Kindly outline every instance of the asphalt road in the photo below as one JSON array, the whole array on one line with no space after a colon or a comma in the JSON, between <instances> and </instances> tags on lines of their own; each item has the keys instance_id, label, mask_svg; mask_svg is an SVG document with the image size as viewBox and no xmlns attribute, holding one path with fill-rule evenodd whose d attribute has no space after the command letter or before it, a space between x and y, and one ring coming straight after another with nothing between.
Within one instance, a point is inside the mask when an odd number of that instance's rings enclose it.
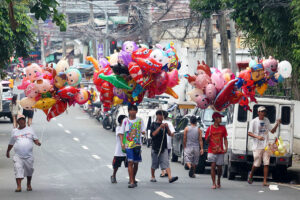
<instances>
[{"instance_id":1,"label":"asphalt road","mask_svg":"<svg viewBox=\"0 0 300 200\"><path fill-rule=\"evenodd\" d=\"M158 183L150 183L150 170L151 162L150 149L143 145L142 152L143 161L140 166L137 177L139 181L137 188L131 189L127 188L128 176L127 170L122 166L117 175L118 184L110 184L110 178L112 171L111 163L114 154L115 144L115 134L110 131L104 130L100 124L94 119L89 117L83 110L76 106L68 110L68 112L47 123L44 113L40 111L34 114L33 127L43 145L41 147L35 146L34 149L35 165L34 163L35 170L32 183L33 191L29 192L25 191L26 181L23 181L23 192L19 193L13 192L16 187L14 176L12 159L6 159L5 154L12 126L8 121L0 120L0 200L22 199L39 200L47 199L51 200L58 199L66 200L70 199L75 200L88 199L92 200L129 199L139 199L148 200L174 198L175 199L232 199L257 200L280 199L299 200L300 188L288 185L277 185L280 190L271 190L267 187L262 187L261 179L259 179L251 185L244 181L237 180L235 181L222 180L222 189L211 190L211 180L209 174L199 175L194 179L188 178L188 171L184 170L182 165L178 163L171 163L172 174L180 177L176 183L169 184L167 178L159 178L159 171L156 172Z\"/></svg>"}]
</instances>

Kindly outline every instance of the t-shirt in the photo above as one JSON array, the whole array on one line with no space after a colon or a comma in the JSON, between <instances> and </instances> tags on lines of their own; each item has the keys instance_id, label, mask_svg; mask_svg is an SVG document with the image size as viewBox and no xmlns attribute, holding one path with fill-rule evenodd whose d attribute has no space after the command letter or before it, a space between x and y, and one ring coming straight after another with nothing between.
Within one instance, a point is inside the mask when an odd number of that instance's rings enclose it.
<instances>
[{"instance_id":1,"label":"t-shirt","mask_svg":"<svg viewBox=\"0 0 300 200\"><path fill-rule=\"evenodd\" d=\"M22 129L14 129L12 130L12 134L9 143L10 145L14 145L14 148L15 154L22 158L28 158L33 156L32 149L33 151L33 140L37 140L38 139L36 135L31 127L26 127Z\"/></svg>"},{"instance_id":2,"label":"t-shirt","mask_svg":"<svg viewBox=\"0 0 300 200\"><path fill-rule=\"evenodd\" d=\"M208 153L222 154L224 153L223 142L223 138L226 138L227 136L227 131L225 127L226 126L221 126L221 125L217 128L215 128L212 124L206 131L205 139L207 139L209 135L210 137L208 149Z\"/></svg>"},{"instance_id":3,"label":"t-shirt","mask_svg":"<svg viewBox=\"0 0 300 200\"><path fill-rule=\"evenodd\" d=\"M141 133L146 131L145 128L143 121L141 118L136 118L135 120L131 120L128 118L127 118L123 120L122 126L120 131L124 134L123 143L125 144L125 148L127 148L131 149L137 146L141 146Z\"/></svg>"},{"instance_id":4,"label":"t-shirt","mask_svg":"<svg viewBox=\"0 0 300 200\"><path fill-rule=\"evenodd\" d=\"M172 122L168 121L165 121L164 119L163 123L167 123L171 133L175 133L175 130L173 125ZM172 149L172 137L168 135L167 136L167 147L168 149Z\"/></svg>"},{"instance_id":5,"label":"t-shirt","mask_svg":"<svg viewBox=\"0 0 300 200\"><path fill-rule=\"evenodd\" d=\"M122 157L123 156L127 156L125 155L127 154L123 153L121 144L120 140L120 136L119 136L120 134L124 135L121 130L122 128L121 126L117 126L116 129L116 143L115 152L114 156Z\"/></svg>"},{"instance_id":6,"label":"t-shirt","mask_svg":"<svg viewBox=\"0 0 300 200\"><path fill-rule=\"evenodd\" d=\"M250 122L248 133L249 132L250 132L256 135L261 136L265 138L263 141L256 139L258 138L253 138L253 143L252 150L256 150L263 149L267 146L269 141L269 137L268 133L271 129L270 122L268 118L264 117L264 119L263 120L259 120L259 117L257 117Z\"/></svg>"},{"instance_id":7,"label":"t-shirt","mask_svg":"<svg viewBox=\"0 0 300 200\"><path fill-rule=\"evenodd\" d=\"M161 152L165 152L163 151L168 148L167 143L167 129L160 129L158 134L154 136L153 137L153 133L161 124L162 123L154 122L153 122L150 127L150 131L151 131L150 135L152 139L152 151L153 149L155 153L159 153L160 148L161 148Z\"/></svg>"}]
</instances>

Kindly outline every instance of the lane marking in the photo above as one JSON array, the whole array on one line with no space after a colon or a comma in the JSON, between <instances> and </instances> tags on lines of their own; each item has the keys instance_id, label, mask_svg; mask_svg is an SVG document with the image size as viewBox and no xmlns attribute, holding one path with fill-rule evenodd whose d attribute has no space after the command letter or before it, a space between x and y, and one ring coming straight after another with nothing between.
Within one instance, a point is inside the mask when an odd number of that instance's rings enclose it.
<instances>
[{"instance_id":1,"label":"lane marking","mask_svg":"<svg viewBox=\"0 0 300 200\"><path fill-rule=\"evenodd\" d=\"M75 137L73 137L73 140L79 142L79 139Z\"/></svg>"},{"instance_id":2,"label":"lane marking","mask_svg":"<svg viewBox=\"0 0 300 200\"><path fill-rule=\"evenodd\" d=\"M60 123L58 123L56 124L60 127L62 127L64 126Z\"/></svg>"},{"instance_id":3,"label":"lane marking","mask_svg":"<svg viewBox=\"0 0 300 200\"><path fill-rule=\"evenodd\" d=\"M107 165L105 166L109 168L109 169L113 169L112 165Z\"/></svg>"},{"instance_id":4,"label":"lane marking","mask_svg":"<svg viewBox=\"0 0 300 200\"><path fill-rule=\"evenodd\" d=\"M274 191L275 190L279 190L278 185L269 185L269 189L272 191L273 190Z\"/></svg>"},{"instance_id":5,"label":"lane marking","mask_svg":"<svg viewBox=\"0 0 300 200\"><path fill-rule=\"evenodd\" d=\"M93 156L92 154L92 157L99 160L100 159L101 159L99 156L94 154Z\"/></svg>"},{"instance_id":6,"label":"lane marking","mask_svg":"<svg viewBox=\"0 0 300 200\"><path fill-rule=\"evenodd\" d=\"M298 190L300 190L300 185L292 184L288 184L278 183L278 185L287 187L292 188Z\"/></svg>"},{"instance_id":7,"label":"lane marking","mask_svg":"<svg viewBox=\"0 0 300 200\"><path fill-rule=\"evenodd\" d=\"M68 130L66 130L64 131L68 134L70 134L72 133Z\"/></svg>"},{"instance_id":8,"label":"lane marking","mask_svg":"<svg viewBox=\"0 0 300 200\"><path fill-rule=\"evenodd\" d=\"M86 150L88 150L88 147L83 145L81 147Z\"/></svg>"},{"instance_id":9,"label":"lane marking","mask_svg":"<svg viewBox=\"0 0 300 200\"><path fill-rule=\"evenodd\" d=\"M168 199L173 198L174 198L174 197L165 193L161 191L155 191L155 193L163 197Z\"/></svg>"}]
</instances>

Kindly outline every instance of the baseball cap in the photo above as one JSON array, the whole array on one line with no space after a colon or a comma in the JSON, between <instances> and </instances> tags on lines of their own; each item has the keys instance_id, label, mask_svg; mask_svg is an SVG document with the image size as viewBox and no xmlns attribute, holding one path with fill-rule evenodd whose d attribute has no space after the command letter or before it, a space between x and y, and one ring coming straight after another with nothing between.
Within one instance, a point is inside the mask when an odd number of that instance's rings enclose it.
<instances>
[{"instance_id":1,"label":"baseball cap","mask_svg":"<svg viewBox=\"0 0 300 200\"><path fill-rule=\"evenodd\" d=\"M20 114L18 115L17 116L17 120L21 119L22 118L26 119L25 118L25 116L21 114Z\"/></svg>"},{"instance_id":2,"label":"baseball cap","mask_svg":"<svg viewBox=\"0 0 300 200\"><path fill-rule=\"evenodd\" d=\"M266 111L266 108L264 106L260 106L258 109L258 112Z\"/></svg>"},{"instance_id":3,"label":"baseball cap","mask_svg":"<svg viewBox=\"0 0 300 200\"><path fill-rule=\"evenodd\" d=\"M213 120L216 118L220 117L221 118L225 116L223 115L218 112L214 112L212 116Z\"/></svg>"}]
</instances>

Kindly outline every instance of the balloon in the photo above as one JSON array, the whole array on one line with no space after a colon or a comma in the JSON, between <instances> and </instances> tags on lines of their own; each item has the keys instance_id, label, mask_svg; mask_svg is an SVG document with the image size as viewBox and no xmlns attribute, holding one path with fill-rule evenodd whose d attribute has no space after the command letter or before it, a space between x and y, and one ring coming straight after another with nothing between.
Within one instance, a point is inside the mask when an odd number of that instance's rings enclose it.
<instances>
[{"instance_id":1,"label":"balloon","mask_svg":"<svg viewBox=\"0 0 300 200\"><path fill-rule=\"evenodd\" d=\"M162 94L166 91L167 87L168 80L168 76L167 72L163 71L160 73L154 74L153 78L154 82L153 84L155 85L155 93L156 95L160 95Z\"/></svg>"},{"instance_id":2,"label":"balloon","mask_svg":"<svg viewBox=\"0 0 300 200\"><path fill-rule=\"evenodd\" d=\"M161 49L157 49L159 48L155 49L151 52L151 53L149 57L154 59L155 61L156 59L156 62L161 64L163 66L167 64L168 62L168 58L166 53Z\"/></svg>"},{"instance_id":3,"label":"balloon","mask_svg":"<svg viewBox=\"0 0 300 200\"><path fill-rule=\"evenodd\" d=\"M59 74L61 72L65 72L69 69L69 65L67 60L65 59L61 59L57 64L55 68L56 72L56 74Z\"/></svg>"},{"instance_id":4,"label":"balloon","mask_svg":"<svg viewBox=\"0 0 300 200\"><path fill-rule=\"evenodd\" d=\"M131 53L137 50L138 48L138 47L134 41L125 41L122 46L122 51L124 51L130 53Z\"/></svg>"},{"instance_id":5,"label":"balloon","mask_svg":"<svg viewBox=\"0 0 300 200\"><path fill-rule=\"evenodd\" d=\"M36 102L34 98L24 97L26 98L24 98L20 101L20 105L23 106L21 107L27 110L32 110L34 105L35 105Z\"/></svg>"},{"instance_id":6,"label":"balloon","mask_svg":"<svg viewBox=\"0 0 300 200\"><path fill-rule=\"evenodd\" d=\"M25 90L25 95L30 98L34 98L38 96L39 94L38 88L37 87L35 83L30 83Z\"/></svg>"},{"instance_id":7,"label":"balloon","mask_svg":"<svg viewBox=\"0 0 300 200\"><path fill-rule=\"evenodd\" d=\"M100 74L99 77L100 78L111 83L113 85L118 88L130 90L131 89L133 89L127 85L129 84L120 76L116 75L108 75Z\"/></svg>"},{"instance_id":8,"label":"balloon","mask_svg":"<svg viewBox=\"0 0 300 200\"><path fill-rule=\"evenodd\" d=\"M176 99L178 99L179 98L177 94L176 94L172 88L168 87L167 86L165 93L175 98Z\"/></svg>"},{"instance_id":9,"label":"balloon","mask_svg":"<svg viewBox=\"0 0 300 200\"><path fill-rule=\"evenodd\" d=\"M284 78L289 78L291 76L292 68L291 64L287 61L281 61L278 66L278 73Z\"/></svg>"},{"instance_id":10,"label":"balloon","mask_svg":"<svg viewBox=\"0 0 300 200\"><path fill-rule=\"evenodd\" d=\"M205 94L209 100L214 100L216 96L217 92L216 87L215 88L214 84L208 84L205 89Z\"/></svg>"},{"instance_id":11,"label":"balloon","mask_svg":"<svg viewBox=\"0 0 300 200\"><path fill-rule=\"evenodd\" d=\"M266 83L262 84L264 85L258 86L256 88L257 92L262 96L267 89L268 88L268 84Z\"/></svg>"},{"instance_id":12,"label":"balloon","mask_svg":"<svg viewBox=\"0 0 300 200\"><path fill-rule=\"evenodd\" d=\"M279 75L277 80L278 80L279 83L281 83L285 80L284 79L281 75Z\"/></svg>"},{"instance_id":13,"label":"balloon","mask_svg":"<svg viewBox=\"0 0 300 200\"><path fill-rule=\"evenodd\" d=\"M59 74L54 77L54 83L55 87L59 89L63 87L66 83L67 82L66 78L67 78L65 73L64 72L60 72Z\"/></svg>"},{"instance_id":14,"label":"balloon","mask_svg":"<svg viewBox=\"0 0 300 200\"><path fill-rule=\"evenodd\" d=\"M151 49L144 48L140 48L136 50L137 51L132 52L132 56L133 60L136 60L138 58L144 58L144 59L149 57L152 51Z\"/></svg>"},{"instance_id":15,"label":"balloon","mask_svg":"<svg viewBox=\"0 0 300 200\"><path fill-rule=\"evenodd\" d=\"M64 113L67 108L67 103L63 101L59 100L56 101L56 102L51 108L48 114L47 115L47 121L49 121L54 117L58 116L63 113Z\"/></svg>"},{"instance_id":16,"label":"balloon","mask_svg":"<svg viewBox=\"0 0 300 200\"><path fill-rule=\"evenodd\" d=\"M211 78L206 74L199 74L196 79L195 84L196 88L200 89L204 89L207 85L211 83Z\"/></svg>"},{"instance_id":17,"label":"balloon","mask_svg":"<svg viewBox=\"0 0 300 200\"><path fill-rule=\"evenodd\" d=\"M206 109L209 105L209 99L205 96L207 95L201 95L197 97L196 100L197 106L202 109Z\"/></svg>"},{"instance_id":18,"label":"balloon","mask_svg":"<svg viewBox=\"0 0 300 200\"><path fill-rule=\"evenodd\" d=\"M112 69L115 75L129 75L129 72L128 67L122 64L118 63L117 65L111 66Z\"/></svg>"},{"instance_id":19,"label":"balloon","mask_svg":"<svg viewBox=\"0 0 300 200\"><path fill-rule=\"evenodd\" d=\"M26 74L26 78L32 82L36 80L42 75L43 71L43 69L38 65L34 63L31 64L25 68Z\"/></svg>"},{"instance_id":20,"label":"balloon","mask_svg":"<svg viewBox=\"0 0 300 200\"><path fill-rule=\"evenodd\" d=\"M98 61L94 58L92 56L88 56L87 55L86 60L91 62L93 65L96 71L99 71L100 70Z\"/></svg>"},{"instance_id":21,"label":"balloon","mask_svg":"<svg viewBox=\"0 0 300 200\"><path fill-rule=\"evenodd\" d=\"M118 63L118 53L113 53L115 54L110 55L109 60L110 65L117 65Z\"/></svg>"},{"instance_id":22,"label":"balloon","mask_svg":"<svg viewBox=\"0 0 300 200\"><path fill-rule=\"evenodd\" d=\"M271 56L270 55L269 59L266 60L262 63L264 68L265 74L268 76L266 77L270 77L272 76L277 72L278 64L277 60L276 60Z\"/></svg>"},{"instance_id":23,"label":"balloon","mask_svg":"<svg viewBox=\"0 0 300 200\"><path fill-rule=\"evenodd\" d=\"M75 102L81 105L84 104L89 100L90 96L89 92L85 89L81 88L80 87L79 91L75 96Z\"/></svg>"},{"instance_id":24,"label":"balloon","mask_svg":"<svg viewBox=\"0 0 300 200\"><path fill-rule=\"evenodd\" d=\"M99 68L102 68L109 67L110 64L106 58L100 58L99 61Z\"/></svg>"},{"instance_id":25,"label":"balloon","mask_svg":"<svg viewBox=\"0 0 300 200\"><path fill-rule=\"evenodd\" d=\"M193 75L195 76L189 76L191 75L188 74L184 75L184 76L192 86L195 86L196 81L197 77L198 76Z\"/></svg>"},{"instance_id":26,"label":"balloon","mask_svg":"<svg viewBox=\"0 0 300 200\"><path fill-rule=\"evenodd\" d=\"M39 100L38 100L34 106L32 107L35 108L45 110L45 109L49 109L56 103L56 99L52 98L43 98Z\"/></svg>"},{"instance_id":27,"label":"balloon","mask_svg":"<svg viewBox=\"0 0 300 200\"><path fill-rule=\"evenodd\" d=\"M110 83L106 81L102 84L101 89L101 94L100 98L103 103L104 111L108 111L110 108L113 101L113 87L111 83L110 85Z\"/></svg>"},{"instance_id":28,"label":"balloon","mask_svg":"<svg viewBox=\"0 0 300 200\"><path fill-rule=\"evenodd\" d=\"M36 82L36 89L37 89L39 93L45 93L51 90L53 87L50 83L50 81L46 79L42 79L37 81Z\"/></svg>"},{"instance_id":29,"label":"balloon","mask_svg":"<svg viewBox=\"0 0 300 200\"><path fill-rule=\"evenodd\" d=\"M72 86L76 86L79 85L80 81L81 83L82 76L79 70L77 69L73 69L71 68L69 69L65 72L67 77L67 81L68 85Z\"/></svg>"},{"instance_id":30,"label":"balloon","mask_svg":"<svg viewBox=\"0 0 300 200\"><path fill-rule=\"evenodd\" d=\"M273 76L268 80L267 84L270 86L274 86L277 85L278 80L275 80L277 79Z\"/></svg>"},{"instance_id":31,"label":"balloon","mask_svg":"<svg viewBox=\"0 0 300 200\"><path fill-rule=\"evenodd\" d=\"M144 77L141 69L137 63L133 62L129 63L129 72L132 78L133 79L134 79L136 83L142 85L140 86L144 86Z\"/></svg>"},{"instance_id":32,"label":"balloon","mask_svg":"<svg viewBox=\"0 0 300 200\"><path fill-rule=\"evenodd\" d=\"M140 58L135 58L137 59L134 59L136 63L140 66L140 68L146 72L147 73L157 73L161 71L162 69L162 64L157 62L154 58L148 58L144 59Z\"/></svg>"},{"instance_id":33,"label":"balloon","mask_svg":"<svg viewBox=\"0 0 300 200\"><path fill-rule=\"evenodd\" d=\"M99 85L97 86L101 86L104 81L103 79L99 78L100 73L101 74L108 75L112 74L112 70L110 66L106 66L108 67L101 68L100 71L97 72L97 71L94 72L93 77L93 81L96 86Z\"/></svg>"},{"instance_id":34,"label":"balloon","mask_svg":"<svg viewBox=\"0 0 300 200\"><path fill-rule=\"evenodd\" d=\"M121 51L118 55L118 59L119 63L123 65L128 66L131 61L132 63L132 60L131 53L125 51Z\"/></svg>"},{"instance_id":35,"label":"balloon","mask_svg":"<svg viewBox=\"0 0 300 200\"><path fill-rule=\"evenodd\" d=\"M198 63L197 70L203 70L210 78L211 74L211 71L209 66L208 66L203 60L201 64L199 60Z\"/></svg>"},{"instance_id":36,"label":"balloon","mask_svg":"<svg viewBox=\"0 0 300 200\"><path fill-rule=\"evenodd\" d=\"M247 86L255 84L254 83L253 79L252 81L251 78L251 70L247 69L248 70L244 70L239 73L239 78L243 80L243 86Z\"/></svg>"},{"instance_id":37,"label":"balloon","mask_svg":"<svg viewBox=\"0 0 300 200\"><path fill-rule=\"evenodd\" d=\"M196 88L195 87L192 91L188 92L188 94L190 97L192 101L196 102L197 97L201 95L203 95L203 90Z\"/></svg>"},{"instance_id":38,"label":"balloon","mask_svg":"<svg viewBox=\"0 0 300 200\"><path fill-rule=\"evenodd\" d=\"M254 82L255 82L259 81L263 79L265 75L264 73L263 66L260 64L258 64L251 67L251 77Z\"/></svg>"},{"instance_id":39,"label":"balloon","mask_svg":"<svg viewBox=\"0 0 300 200\"><path fill-rule=\"evenodd\" d=\"M212 84L214 84L215 88L216 86L217 91L223 90L222 89L224 86L226 82L222 74L219 70L216 70L215 73L214 72L211 76Z\"/></svg>"},{"instance_id":40,"label":"balloon","mask_svg":"<svg viewBox=\"0 0 300 200\"><path fill-rule=\"evenodd\" d=\"M167 86L171 88L172 88L179 84L179 80L178 71L179 70L176 69L172 70L173 71L167 73L168 77L168 81Z\"/></svg>"},{"instance_id":41,"label":"balloon","mask_svg":"<svg viewBox=\"0 0 300 200\"><path fill-rule=\"evenodd\" d=\"M243 107L245 111L250 110L252 113L252 111L249 106L249 102L248 98L244 95L241 97L241 101L240 99L239 105Z\"/></svg>"},{"instance_id":42,"label":"balloon","mask_svg":"<svg viewBox=\"0 0 300 200\"><path fill-rule=\"evenodd\" d=\"M234 92L235 84L238 80L239 79L236 79L229 81L224 87L218 94L214 102L214 106L217 111L221 111L226 108L230 105L230 97L233 93Z\"/></svg>"},{"instance_id":43,"label":"balloon","mask_svg":"<svg viewBox=\"0 0 300 200\"><path fill-rule=\"evenodd\" d=\"M25 76L22 80L22 84L16 87L20 90L25 90L28 86L30 83L30 82Z\"/></svg>"},{"instance_id":44,"label":"balloon","mask_svg":"<svg viewBox=\"0 0 300 200\"><path fill-rule=\"evenodd\" d=\"M125 101L126 100L127 100L126 94L125 94L123 90L115 87L113 89L113 94L119 98Z\"/></svg>"},{"instance_id":45,"label":"balloon","mask_svg":"<svg viewBox=\"0 0 300 200\"><path fill-rule=\"evenodd\" d=\"M249 63L249 67L251 68L256 65L257 65L257 62L255 60L251 60Z\"/></svg>"},{"instance_id":46,"label":"balloon","mask_svg":"<svg viewBox=\"0 0 300 200\"><path fill-rule=\"evenodd\" d=\"M143 91L143 87L141 85L137 84L136 85L136 86L133 91L132 94L132 98L134 99L139 96L139 93L140 95Z\"/></svg>"},{"instance_id":47,"label":"balloon","mask_svg":"<svg viewBox=\"0 0 300 200\"><path fill-rule=\"evenodd\" d=\"M113 98L113 105L116 106L123 103L123 99L117 98L119 97L115 96Z\"/></svg>"},{"instance_id":48,"label":"balloon","mask_svg":"<svg viewBox=\"0 0 300 200\"><path fill-rule=\"evenodd\" d=\"M62 98L69 99L73 99L75 96L79 91L80 90L76 88L71 86L68 86L64 87L57 91L57 94Z\"/></svg>"},{"instance_id":49,"label":"balloon","mask_svg":"<svg viewBox=\"0 0 300 200\"><path fill-rule=\"evenodd\" d=\"M232 95L231 94L229 100L230 104L235 104L239 102L243 95L241 91L234 91Z\"/></svg>"}]
</instances>

